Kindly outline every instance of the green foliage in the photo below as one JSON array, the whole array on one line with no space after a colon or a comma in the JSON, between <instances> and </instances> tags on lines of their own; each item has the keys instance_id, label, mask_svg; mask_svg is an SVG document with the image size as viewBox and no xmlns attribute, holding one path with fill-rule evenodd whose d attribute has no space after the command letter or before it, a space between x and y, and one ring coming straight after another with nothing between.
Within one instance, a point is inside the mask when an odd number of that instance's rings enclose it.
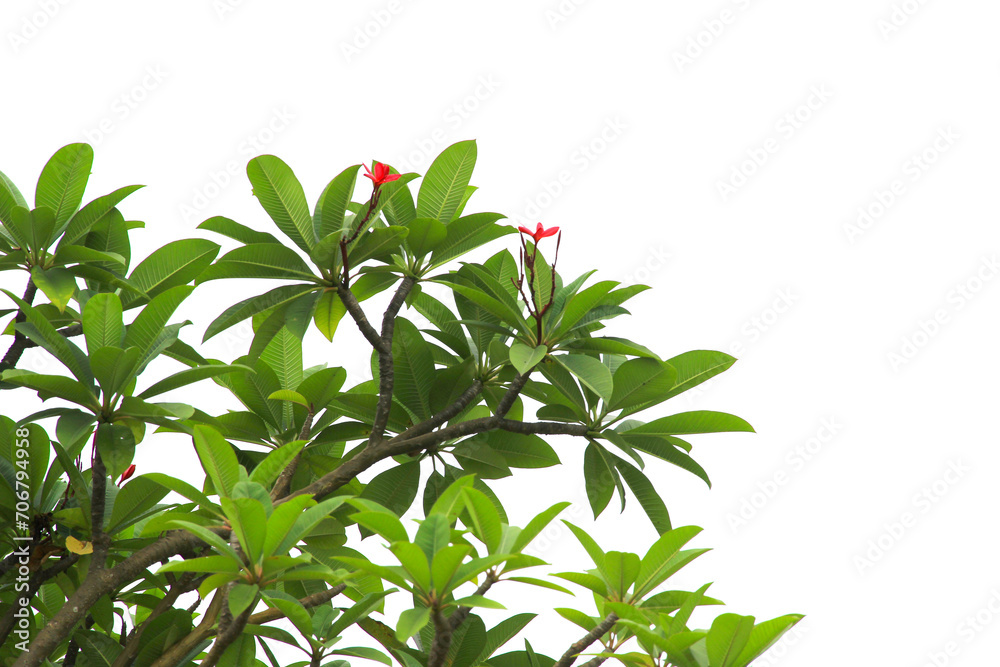
<instances>
[{"instance_id":1,"label":"green foliage","mask_svg":"<svg viewBox=\"0 0 1000 667\"><path fill-rule=\"evenodd\" d=\"M345 667L359 659L412 667L550 667L556 661L531 649L498 652L530 625L535 613L512 613L489 628L476 609L502 610L495 589L544 588L568 595L583 588L597 609L566 607L555 611L587 633L598 630L596 654L643 667L744 667L802 617L793 614L757 624L753 617L721 613L706 630L688 627L695 608L722 604L699 591L662 590L673 575L707 550L687 547L701 529L673 526L661 490L664 461L710 482L683 435L754 430L740 417L707 410L647 415L647 411L728 369L736 360L722 352L690 351L665 359L641 344L603 331L645 287L591 280L593 270L564 283L547 232L523 241L519 260L508 248L464 257L515 232L498 213L466 212L477 154L475 141L463 141L443 150L422 177L376 163L359 185L357 164L337 173L313 203L288 164L270 154L250 160L246 174L274 234L216 215L198 228L224 237L228 249L202 237L171 241L133 265L130 235L143 224L126 220L118 205L140 186L126 186L83 204L94 152L85 144L66 145L48 161L39 179L33 209L10 180L0 173L0 255L8 347L0 366L0 390L34 392L45 406L33 415L0 415L0 512L6 544L29 543L38 590L30 591L27 621L33 637L45 626L60 634L31 665L77 652L78 664L163 666L200 664L277 665L276 644L303 652L305 664ZM584 447L582 480L595 519L618 497L622 510L632 498L653 524L652 545L644 555L604 550L582 528L565 523L594 563L592 569L548 575L536 549L569 503L558 503L516 528L494 489L495 480L559 465L569 437ZM188 302L203 283L233 279L277 281L261 294L212 310L202 341L249 319L254 335L235 360L208 359L181 338L205 309ZM371 349L372 377L348 387L345 368L308 362L303 340L314 329L344 356L336 336L345 317L361 330ZM196 468L189 481L135 466L148 457L187 457ZM0 574L0 598L7 609L20 594L12 567ZM24 368L21 355L33 347L51 363L42 374ZM355 625L372 638L371 646L341 646ZM388 307L377 317L364 312L379 294ZM405 602L402 614L386 616L388 597ZM5 636L0 661L15 657ZM208 601L197 610L181 593ZM203 382L197 403L188 387ZM227 399L239 409L213 409Z\"/></svg>"}]
</instances>

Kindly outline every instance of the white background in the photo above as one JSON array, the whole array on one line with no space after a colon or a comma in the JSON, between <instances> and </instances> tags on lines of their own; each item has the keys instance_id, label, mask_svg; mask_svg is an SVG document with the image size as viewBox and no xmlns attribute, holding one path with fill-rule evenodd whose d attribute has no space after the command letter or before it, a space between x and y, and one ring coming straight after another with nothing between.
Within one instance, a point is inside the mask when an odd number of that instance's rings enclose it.
<instances>
[{"instance_id":1,"label":"white background","mask_svg":"<svg viewBox=\"0 0 1000 667\"><path fill-rule=\"evenodd\" d=\"M692 545L715 548L676 578L689 591L708 581L732 611L768 618L791 611L807 614L798 631L758 665L983 665L1000 654L1000 578L996 524L998 323L996 196L998 129L997 3L900 0L648 2L382 0L353 3L182 0L166 3L5 0L2 11L0 167L29 197L44 161L66 142L89 141L97 152L87 200L129 183L149 184L120 206L128 219L146 220L147 229L133 234L136 260L167 240L203 235L194 226L220 213L261 230L271 225L251 195L243 167L254 154L276 153L294 167L312 203L328 180L347 165L375 159L421 173L440 150L458 139L478 139L477 192L468 211L501 211L519 223L541 221L564 228L560 271L569 277L597 265L600 277L652 285L610 329L648 345L665 358L690 349L720 349L741 360L691 399L681 395L667 409L725 409L749 419L758 433L694 437L694 454L714 479L711 491L689 474L653 461L649 466L676 524L705 526ZM578 442L553 440L566 464L496 484L516 525L557 499L574 499L573 520L589 527ZM656 535L633 500L619 517L614 502L593 527L604 548L643 550ZM182 337L194 344L215 314L262 286L226 281L201 286L178 317L196 320ZM307 362L345 365L357 376L368 364L363 342L346 319L333 345L310 331ZM189 439L152 437L139 447L138 465L196 479ZM548 610L523 633L542 651L560 654L581 632ZM565 595L539 595L515 585L496 594L517 610L573 605ZM564 532L544 554L556 571L586 566L580 546ZM218 387L206 382L182 398L216 413L233 404ZM246 329L211 340L206 354L228 360L246 352ZM22 417L38 405L5 393L3 413ZM0 285L20 293L22 275L4 273ZM39 355L25 355L27 369L44 367Z\"/></svg>"}]
</instances>

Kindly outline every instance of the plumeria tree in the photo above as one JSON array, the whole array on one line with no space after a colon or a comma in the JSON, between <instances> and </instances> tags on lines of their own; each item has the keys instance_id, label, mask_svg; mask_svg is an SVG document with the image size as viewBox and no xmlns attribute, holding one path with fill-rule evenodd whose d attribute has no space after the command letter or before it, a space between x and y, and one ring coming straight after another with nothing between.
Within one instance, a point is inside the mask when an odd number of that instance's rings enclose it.
<instances>
[{"instance_id":1,"label":"plumeria tree","mask_svg":"<svg viewBox=\"0 0 1000 667\"><path fill-rule=\"evenodd\" d=\"M232 249L205 238L175 239L132 266L130 233L144 224L126 220L117 206L140 186L127 186L82 205L94 154L86 144L64 146L44 165L31 207L11 180L0 174L0 250L7 348L0 365L4 395L33 391L46 403L40 412L16 415L5 399L0 418L0 505L3 517L0 581L2 660L17 667L60 664L152 667L278 664L278 644L311 666L372 662L409 667L568 667L581 660L594 667L611 658L635 667L744 667L801 618L790 614L759 623L751 616L723 612L700 629L690 621L698 608L722 603L705 592L669 589L670 578L707 549L689 545L701 529L674 526L646 466L659 476L667 463L709 481L684 436L753 429L742 418L710 410L662 414L663 403L729 368L735 360L722 352L690 351L665 359L640 343L602 333L608 320L627 314L624 304L647 287L592 280L594 271L566 280L555 270L561 234L556 227L512 228L499 213L467 212L477 144L466 140L444 149L422 177L381 164L350 166L334 177L311 207L291 168L274 155L257 156L246 167L253 193L281 236L219 216L199 225ZM593 515L602 514L614 497L638 503L650 520L650 548L643 554L604 549L580 527L564 522L594 567L562 572L525 550L570 505L565 501L543 510L521 527L512 526L492 480L561 464L552 436L584 448L582 478ZM204 330L203 342L244 321L254 332L243 357L221 360L203 357L173 314L202 282L270 280L270 288L216 313ZM343 322L358 329L371 350L371 377L351 387L337 357L359 352L332 345L323 359L304 360L302 340L313 329L332 342ZM561 591L575 606L556 609L566 627L540 628L529 608L502 615L492 594L503 586ZM189 440L204 473L185 480L136 466L135 451L167 436ZM216 414L183 401L194 382L205 393L231 394L241 407ZM574 624L581 636L552 657L533 651L531 637L568 631ZM25 367L26 351L47 361L41 374ZM379 294L384 305L377 318L364 303ZM345 643L344 634L369 637L361 646ZM459 261L472 252L484 261Z\"/></svg>"}]
</instances>

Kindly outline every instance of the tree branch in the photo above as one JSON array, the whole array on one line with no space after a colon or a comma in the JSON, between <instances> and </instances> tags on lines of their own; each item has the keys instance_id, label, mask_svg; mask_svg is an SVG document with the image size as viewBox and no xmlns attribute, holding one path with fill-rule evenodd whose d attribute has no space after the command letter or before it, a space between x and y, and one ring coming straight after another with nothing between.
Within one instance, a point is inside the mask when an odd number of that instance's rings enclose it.
<instances>
[{"instance_id":1,"label":"tree branch","mask_svg":"<svg viewBox=\"0 0 1000 667\"><path fill-rule=\"evenodd\" d=\"M270 494L272 502L287 495L290 488L291 482L300 462L302 449L293 458L281 473L275 483ZM314 412L310 403L310 407L301 429L296 440L308 440L311 433L311 429L314 417Z\"/></svg>"},{"instance_id":2,"label":"tree branch","mask_svg":"<svg viewBox=\"0 0 1000 667\"><path fill-rule=\"evenodd\" d=\"M592 644L597 641L615 625L619 618L615 613L610 613L603 621L590 632L582 638L573 644L552 667L570 667L575 661L580 653L585 650Z\"/></svg>"},{"instance_id":3,"label":"tree branch","mask_svg":"<svg viewBox=\"0 0 1000 667\"><path fill-rule=\"evenodd\" d=\"M332 588L305 597L299 600L303 607L307 609L324 604L343 592L347 588L346 584L341 584ZM285 617L284 611L274 608L269 609L253 614L248 620L247 624L260 625Z\"/></svg>"},{"instance_id":4,"label":"tree branch","mask_svg":"<svg viewBox=\"0 0 1000 667\"><path fill-rule=\"evenodd\" d=\"M404 431L389 441L390 443L408 439L427 433L438 427L459 414L480 394L483 388L482 380L476 379L455 401L433 417Z\"/></svg>"},{"instance_id":5,"label":"tree branch","mask_svg":"<svg viewBox=\"0 0 1000 667\"><path fill-rule=\"evenodd\" d=\"M461 606L452 615L448 620L453 631L457 629L467 618L471 612L471 607ZM487 572L486 578L482 584L476 590L475 595L483 596L499 578L492 569Z\"/></svg>"},{"instance_id":6,"label":"tree branch","mask_svg":"<svg viewBox=\"0 0 1000 667\"><path fill-rule=\"evenodd\" d=\"M23 334L15 330L14 339L12 344L0 362L0 374L5 370L14 368L27 346L28 338ZM30 305L34 300L37 290L33 281L30 276L22 298L23 301ZM19 310L15 317L15 324L26 322L26 315L23 311Z\"/></svg>"},{"instance_id":7,"label":"tree branch","mask_svg":"<svg viewBox=\"0 0 1000 667\"><path fill-rule=\"evenodd\" d=\"M182 594L195 590L208 575L203 575L199 577L194 573L189 573L184 574L170 589L157 605L150 613L142 624L136 627L129 636L123 650L115 660L111 667L127 667L138 654L143 633L153 621L168 610L172 609L173 605Z\"/></svg>"},{"instance_id":8,"label":"tree branch","mask_svg":"<svg viewBox=\"0 0 1000 667\"><path fill-rule=\"evenodd\" d=\"M338 294L345 307L370 345L377 351L383 352L383 343L379 334L370 323L356 298L349 288L342 284L338 285ZM388 352L391 354L391 347Z\"/></svg>"},{"instance_id":9,"label":"tree branch","mask_svg":"<svg viewBox=\"0 0 1000 667\"><path fill-rule=\"evenodd\" d=\"M97 444L98 435L100 424L95 431L93 443L91 478L92 482L91 513L91 541L93 545L93 551L87 577L88 579L95 573L105 568L111 538L103 530L106 499L107 472Z\"/></svg>"},{"instance_id":10,"label":"tree branch","mask_svg":"<svg viewBox=\"0 0 1000 667\"><path fill-rule=\"evenodd\" d=\"M369 440L368 447L372 447L382 441L392 405L392 398L394 383L394 367L392 351L392 345L396 318L406 298L416 283L416 279L410 276L406 276L399 285L384 314L380 339L382 343L381 347L377 348L379 359L379 374L380 392Z\"/></svg>"},{"instance_id":11,"label":"tree branch","mask_svg":"<svg viewBox=\"0 0 1000 667\"><path fill-rule=\"evenodd\" d=\"M167 648L161 656L154 661L150 667L173 667L196 646L209 637L214 633L213 629L224 601L223 591L218 588L199 625L187 635Z\"/></svg>"}]
</instances>

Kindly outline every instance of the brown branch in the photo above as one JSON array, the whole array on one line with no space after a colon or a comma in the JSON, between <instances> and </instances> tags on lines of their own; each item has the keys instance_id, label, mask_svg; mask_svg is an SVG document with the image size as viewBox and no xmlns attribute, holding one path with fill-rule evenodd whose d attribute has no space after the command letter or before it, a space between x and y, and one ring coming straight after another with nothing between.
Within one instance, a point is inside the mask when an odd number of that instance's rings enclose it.
<instances>
[{"instance_id":1,"label":"brown branch","mask_svg":"<svg viewBox=\"0 0 1000 667\"><path fill-rule=\"evenodd\" d=\"M303 607L307 609L324 604L343 592L347 588L346 584L341 584L331 588L305 597L299 600ZM247 624L260 625L285 617L284 611L274 608L269 609L253 614L248 620Z\"/></svg>"},{"instance_id":2,"label":"brown branch","mask_svg":"<svg viewBox=\"0 0 1000 667\"><path fill-rule=\"evenodd\" d=\"M382 440L389 417L392 405L392 398L394 383L394 367L392 349L394 330L397 315L411 290L416 283L416 279L410 276L406 276L399 285L384 314L382 325L381 336L382 346L378 348L379 364L379 377L380 389L368 445L370 448Z\"/></svg>"},{"instance_id":3,"label":"brown branch","mask_svg":"<svg viewBox=\"0 0 1000 667\"><path fill-rule=\"evenodd\" d=\"M580 653L587 649L590 645L597 641L605 634L612 629L617 622L619 617L615 613L611 613L590 632L572 645L552 667L571 667Z\"/></svg>"},{"instance_id":4,"label":"brown branch","mask_svg":"<svg viewBox=\"0 0 1000 667\"><path fill-rule=\"evenodd\" d=\"M0 362L0 372L14 368L27 347L28 339L24 334L15 330L14 339L12 344ZM30 276L27 285L22 297L23 301L30 305L33 301L38 290ZM26 314L20 309L14 318L15 325L26 321Z\"/></svg>"},{"instance_id":5,"label":"brown branch","mask_svg":"<svg viewBox=\"0 0 1000 667\"><path fill-rule=\"evenodd\" d=\"M301 449L293 458L279 476L275 483L270 494L272 502L288 494L293 476L296 472L301 459ZM297 440L308 440L310 436L314 415L313 407L311 405L297 438Z\"/></svg>"},{"instance_id":6,"label":"brown branch","mask_svg":"<svg viewBox=\"0 0 1000 667\"><path fill-rule=\"evenodd\" d=\"M434 627L434 638L428 656L427 667L442 667L451 645L451 641L454 631L450 624L449 619L445 617L442 611L438 606L432 609L431 617Z\"/></svg>"},{"instance_id":7,"label":"brown branch","mask_svg":"<svg viewBox=\"0 0 1000 667\"><path fill-rule=\"evenodd\" d=\"M411 427L390 440L389 442L396 442L427 433L440 426L459 414L480 394L483 388L482 380L476 379L453 403L429 419Z\"/></svg>"},{"instance_id":8,"label":"brown branch","mask_svg":"<svg viewBox=\"0 0 1000 667\"><path fill-rule=\"evenodd\" d=\"M377 351L383 352L383 343L379 334L370 323L356 298L349 288L342 284L338 286L338 293L347 311L353 318L359 329L372 347ZM391 354L391 347L388 352Z\"/></svg>"},{"instance_id":9,"label":"brown branch","mask_svg":"<svg viewBox=\"0 0 1000 667\"><path fill-rule=\"evenodd\" d=\"M98 447L97 441L100 424L94 434L93 444L91 478L92 495L91 500L91 541L93 545L93 550L87 576L88 580L96 572L105 569L107 557L110 545L110 537L103 530L106 499L107 471Z\"/></svg>"},{"instance_id":10,"label":"brown branch","mask_svg":"<svg viewBox=\"0 0 1000 667\"><path fill-rule=\"evenodd\" d=\"M464 606L460 606L449 619L450 624L453 631L457 629L467 618L471 612L472 608ZM499 578L497 574L491 569L487 574L486 578L483 583L476 589L475 595L483 596Z\"/></svg>"},{"instance_id":11,"label":"brown branch","mask_svg":"<svg viewBox=\"0 0 1000 667\"><path fill-rule=\"evenodd\" d=\"M152 622L161 615L172 608L177 599L183 594L195 590L208 575L197 576L195 572L184 574L170 589L157 605L150 613L142 624L136 627L128 637L123 650L115 660L111 667L126 667L131 664L134 659L138 654L143 634Z\"/></svg>"},{"instance_id":12,"label":"brown branch","mask_svg":"<svg viewBox=\"0 0 1000 667\"><path fill-rule=\"evenodd\" d=\"M224 602L224 595L222 589L217 589L215 594L199 625L187 635L167 648L164 652L150 667L173 667L196 646L213 634L215 624Z\"/></svg>"}]
</instances>

